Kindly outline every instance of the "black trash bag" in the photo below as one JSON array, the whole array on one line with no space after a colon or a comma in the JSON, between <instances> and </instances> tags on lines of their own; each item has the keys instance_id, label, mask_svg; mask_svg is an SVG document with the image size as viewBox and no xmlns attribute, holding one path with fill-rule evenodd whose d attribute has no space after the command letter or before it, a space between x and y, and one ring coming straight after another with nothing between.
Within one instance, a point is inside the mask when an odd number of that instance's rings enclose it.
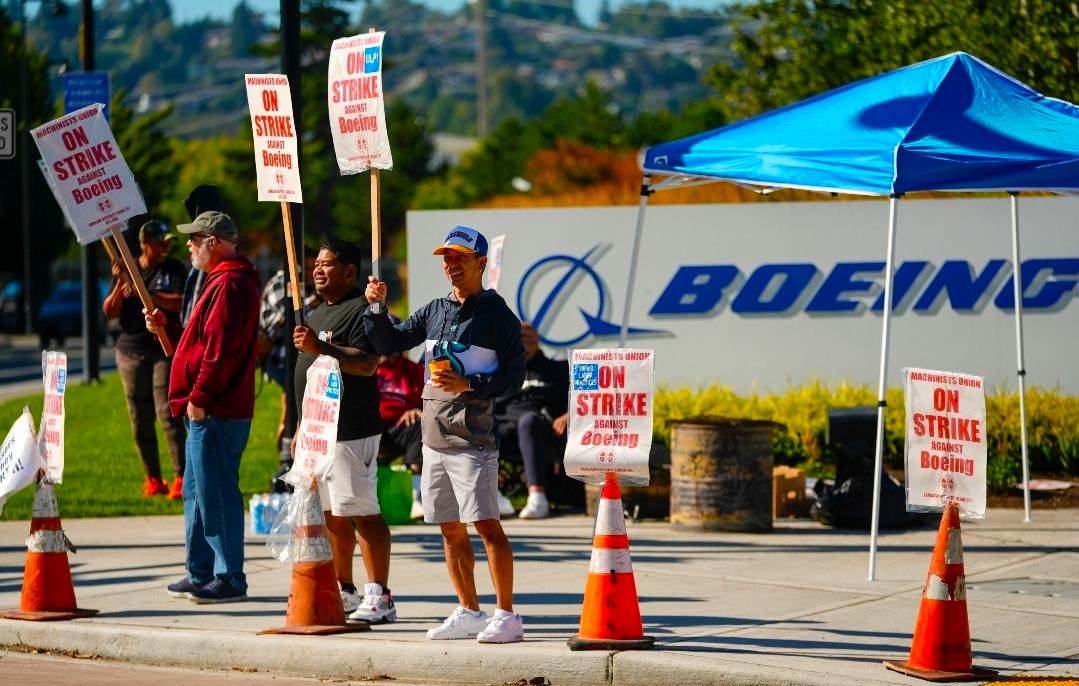
<instances>
[{"instance_id":1,"label":"black trash bag","mask_svg":"<svg viewBox=\"0 0 1079 686\"><path fill-rule=\"evenodd\" d=\"M839 528L870 530L873 494L873 479L868 474L849 478L831 489L821 479L817 484L818 499L811 509L812 516L821 523ZM878 525L880 529L896 529L922 526L927 520L922 514L906 512L904 486L885 472L881 478L880 515Z\"/></svg>"}]
</instances>

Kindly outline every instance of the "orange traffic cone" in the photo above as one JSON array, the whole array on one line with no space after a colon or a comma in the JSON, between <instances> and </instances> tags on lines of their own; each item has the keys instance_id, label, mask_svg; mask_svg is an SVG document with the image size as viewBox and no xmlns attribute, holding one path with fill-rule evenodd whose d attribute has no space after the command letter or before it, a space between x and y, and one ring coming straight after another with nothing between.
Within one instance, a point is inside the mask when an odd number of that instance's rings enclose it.
<instances>
[{"instance_id":1,"label":"orange traffic cone","mask_svg":"<svg viewBox=\"0 0 1079 686\"><path fill-rule=\"evenodd\" d=\"M351 625L346 622L330 545L325 533L325 520L317 487L312 480L312 487L306 491L298 488L292 497L300 499L295 505L298 517L294 525L290 550L293 566L285 627L261 631L260 634L290 634L325 635L369 630L371 626L364 624Z\"/></svg>"},{"instance_id":2,"label":"orange traffic cone","mask_svg":"<svg viewBox=\"0 0 1079 686\"><path fill-rule=\"evenodd\" d=\"M67 551L76 552L62 529L55 492L51 483L44 480L37 482L29 537L26 542L28 549L23 582L20 611L0 611L0 618L40 621L64 620L95 615L98 611L77 608Z\"/></svg>"},{"instance_id":3,"label":"orange traffic cone","mask_svg":"<svg viewBox=\"0 0 1079 686\"><path fill-rule=\"evenodd\" d=\"M568 640L570 650L620 650L649 649L654 647L654 638L644 635L631 561L620 490L616 473L607 472L597 511L593 548L584 597L579 635Z\"/></svg>"},{"instance_id":4,"label":"orange traffic cone","mask_svg":"<svg viewBox=\"0 0 1079 686\"><path fill-rule=\"evenodd\" d=\"M907 662L885 661L885 666L889 669L930 681L948 681L979 680L998 672L973 666L965 590L965 577L958 507L954 502L945 506L937 537L916 623L910 655Z\"/></svg>"}]
</instances>

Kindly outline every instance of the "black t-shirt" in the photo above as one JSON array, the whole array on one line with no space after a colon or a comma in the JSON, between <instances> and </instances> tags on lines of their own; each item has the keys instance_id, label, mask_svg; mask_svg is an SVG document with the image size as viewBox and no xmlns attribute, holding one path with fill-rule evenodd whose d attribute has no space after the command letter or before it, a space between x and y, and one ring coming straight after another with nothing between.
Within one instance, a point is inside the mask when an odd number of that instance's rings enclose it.
<instances>
[{"instance_id":1,"label":"black t-shirt","mask_svg":"<svg viewBox=\"0 0 1079 686\"><path fill-rule=\"evenodd\" d=\"M308 316L307 324L322 340L340 347L355 348L368 353L376 354L365 332L362 316L368 305L360 290L354 290L334 305L323 303ZM379 398L376 376L358 376L342 372L342 391L337 440L342 441L354 440L382 434L382 427L379 410ZM300 351L297 359L295 375L296 399L298 415L302 415L302 400L306 385L306 372L317 357Z\"/></svg>"},{"instance_id":2,"label":"black t-shirt","mask_svg":"<svg viewBox=\"0 0 1079 686\"><path fill-rule=\"evenodd\" d=\"M117 339L116 348L122 352L151 356L164 354L156 335L147 330L141 299L136 294L122 299L119 322L121 332ZM163 263L144 269L140 268L141 276L150 295L157 293L183 293L187 272L182 263L174 258L167 258ZM167 319L179 324L180 318L178 313L165 312Z\"/></svg>"}]
</instances>

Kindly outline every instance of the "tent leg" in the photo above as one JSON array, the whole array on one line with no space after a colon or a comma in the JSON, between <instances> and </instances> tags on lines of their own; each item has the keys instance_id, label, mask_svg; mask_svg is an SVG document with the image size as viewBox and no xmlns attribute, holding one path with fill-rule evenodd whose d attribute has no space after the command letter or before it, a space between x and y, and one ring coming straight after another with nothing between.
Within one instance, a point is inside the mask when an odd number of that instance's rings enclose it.
<instances>
[{"instance_id":1,"label":"tent leg","mask_svg":"<svg viewBox=\"0 0 1079 686\"><path fill-rule=\"evenodd\" d=\"M1026 372L1024 362L1022 319L1022 280L1019 244L1018 192L1010 192L1012 219L1012 240L1013 284L1015 305L1014 309L1015 317L1017 357L1018 372L1017 372L1021 429L1021 447L1024 500L1024 523L1031 523L1031 503L1025 405L1025 376Z\"/></svg>"},{"instance_id":2,"label":"tent leg","mask_svg":"<svg viewBox=\"0 0 1079 686\"><path fill-rule=\"evenodd\" d=\"M649 196L654 192L651 186L651 174L645 174L642 180L640 195L639 207L629 269L624 308L619 337L619 348L625 348L627 342L632 295L635 283L635 276L637 267L645 213Z\"/></svg>"},{"instance_id":3,"label":"tent leg","mask_svg":"<svg viewBox=\"0 0 1079 686\"><path fill-rule=\"evenodd\" d=\"M884 285L884 307L878 393L877 424L874 467L873 498L871 516L870 549L868 575L869 582L875 580L876 555L883 466L884 423L886 404L889 333L892 305L895 241L898 205L898 196L891 196L889 206L890 212L886 264L886 275Z\"/></svg>"}]
</instances>

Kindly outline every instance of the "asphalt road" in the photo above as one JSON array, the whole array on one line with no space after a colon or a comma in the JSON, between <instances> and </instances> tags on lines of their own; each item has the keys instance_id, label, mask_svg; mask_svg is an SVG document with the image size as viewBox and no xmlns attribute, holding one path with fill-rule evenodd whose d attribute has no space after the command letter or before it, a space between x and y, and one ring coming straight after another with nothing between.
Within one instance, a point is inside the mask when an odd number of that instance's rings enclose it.
<instances>
[{"instance_id":1,"label":"asphalt road","mask_svg":"<svg viewBox=\"0 0 1079 686\"><path fill-rule=\"evenodd\" d=\"M283 676L266 672L250 672L235 670L193 669L145 666L98 659L92 657L49 654L32 654L0 651L0 683L24 686L54 686L58 684L78 684L82 686L118 686L152 684L156 686L251 686L272 684L276 686L312 686L327 684L326 679ZM333 680L334 684L345 686L352 684L372 684L370 680ZM400 681L387 680L395 686L411 686Z\"/></svg>"},{"instance_id":2,"label":"asphalt road","mask_svg":"<svg viewBox=\"0 0 1079 686\"><path fill-rule=\"evenodd\" d=\"M42 385L41 350L36 336L18 335L1 335L0 340L0 400L41 391ZM83 355L81 338L70 338L61 350L68 355L68 377L76 382L81 380L83 372ZM111 345L100 347L100 373L106 373L115 370L115 356L114 349Z\"/></svg>"}]
</instances>

